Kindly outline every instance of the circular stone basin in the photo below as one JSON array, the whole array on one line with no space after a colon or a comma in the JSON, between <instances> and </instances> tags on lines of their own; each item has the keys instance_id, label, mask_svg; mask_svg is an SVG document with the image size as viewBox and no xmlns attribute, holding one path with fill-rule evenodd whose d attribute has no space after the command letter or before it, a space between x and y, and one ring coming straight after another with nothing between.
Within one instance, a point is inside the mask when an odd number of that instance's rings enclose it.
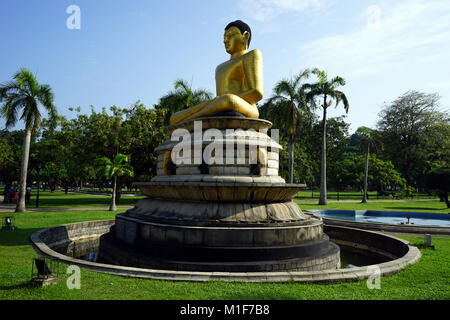
<instances>
[{"instance_id":1,"label":"circular stone basin","mask_svg":"<svg viewBox=\"0 0 450 320\"><path fill-rule=\"evenodd\" d=\"M367 278L375 274L382 276L392 274L417 261L421 256L420 252L416 247L409 245L406 241L379 233L357 229L335 226L324 226L324 230L333 242L339 245L341 249L341 269L335 269L319 271L252 272L207 272L163 270L159 269L146 269L129 266L121 266L90 261L95 260L99 245L100 236L107 233L114 224L116 220L104 220L69 224L40 230L30 236L30 240L37 253L45 257L69 264L74 264L91 270L125 276L166 280L195 281L221 280L226 281L273 282L287 281L308 282L354 280ZM348 266L342 269L343 264ZM356 267L351 264L360 265Z\"/></svg>"},{"instance_id":2,"label":"circular stone basin","mask_svg":"<svg viewBox=\"0 0 450 320\"><path fill-rule=\"evenodd\" d=\"M313 214L322 218L325 224L329 225L353 227L370 230L382 230L394 232L417 233L439 234L450 235L450 214L422 212L385 211L366 210L311 210L307 213Z\"/></svg>"}]
</instances>

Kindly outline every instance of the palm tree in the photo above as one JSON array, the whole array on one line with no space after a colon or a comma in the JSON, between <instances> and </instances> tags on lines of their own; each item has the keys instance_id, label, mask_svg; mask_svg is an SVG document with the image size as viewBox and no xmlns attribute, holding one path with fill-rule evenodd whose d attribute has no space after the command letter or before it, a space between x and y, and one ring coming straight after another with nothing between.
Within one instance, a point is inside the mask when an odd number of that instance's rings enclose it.
<instances>
[{"instance_id":1,"label":"palm tree","mask_svg":"<svg viewBox=\"0 0 450 320\"><path fill-rule=\"evenodd\" d=\"M25 121L25 134L23 144L21 167L19 197L16 207L16 212L25 212L25 199L27 175L31 137L39 127L41 120L41 115L40 106L44 107L47 112L52 123L56 122L56 108L54 105L54 96L52 90L49 85L41 85L37 82L36 77L28 69L22 68L13 77L14 81L10 81L0 85L0 100L3 104L0 110L0 115L6 119L6 128L12 127L16 124L20 111L22 111L19 119Z\"/></svg>"},{"instance_id":2,"label":"palm tree","mask_svg":"<svg viewBox=\"0 0 450 320\"><path fill-rule=\"evenodd\" d=\"M286 130L289 137L289 183L293 183L294 165L294 153L295 133L301 118L311 118L311 111L308 107L304 85L300 85L302 80L309 77L310 73L310 70L306 69L292 79L285 79L278 82L274 88L274 94L261 108L261 113L263 117L266 116L273 120L275 125Z\"/></svg>"},{"instance_id":3,"label":"palm tree","mask_svg":"<svg viewBox=\"0 0 450 320\"><path fill-rule=\"evenodd\" d=\"M364 192L363 196L362 203L367 203L368 181L368 173L369 159L370 147L375 148L378 141L378 136L377 132L369 128L365 127L359 127L356 132L361 137L358 144L361 149L365 148L365 164L364 173L363 192Z\"/></svg>"},{"instance_id":4,"label":"palm tree","mask_svg":"<svg viewBox=\"0 0 450 320\"><path fill-rule=\"evenodd\" d=\"M323 96L323 101L322 105L323 111L322 128L322 145L321 168L320 196L319 201L319 205L327 205L326 169L326 131L327 109L332 103L334 98L336 107L341 102L343 103L346 113L348 113L349 106L347 98L343 92L336 90L336 87L345 85L345 80L341 77L337 76L329 80L326 72L316 68L311 72L318 78L318 82L311 84L307 84L304 86L307 91L307 100L313 100L317 97Z\"/></svg>"},{"instance_id":5,"label":"palm tree","mask_svg":"<svg viewBox=\"0 0 450 320\"><path fill-rule=\"evenodd\" d=\"M160 102L157 107L166 109L167 111L165 117L165 125L169 124L171 115L179 111L183 110L201 103L202 102L212 99L212 94L206 90L202 89L192 90L192 84L188 84L185 80L181 79L177 79L174 84L175 91L171 91L162 97L160 98Z\"/></svg>"},{"instance_id":6,"label":"palm tree","mask_svg":"<svg viewBox=\"0 0 450 320\"><path fill-rule=\"evenodd\" d=\"M103 167L103 175L108 179L113 179L113 185L112 198L110 206L109 211L116 211L116 199L117 177L127 175L125 176L134 177L133 167L129 163L129 156L119 153L118 153L112 161L106 157L99 158L97 163Z\"/></svg>"}]
</instances>

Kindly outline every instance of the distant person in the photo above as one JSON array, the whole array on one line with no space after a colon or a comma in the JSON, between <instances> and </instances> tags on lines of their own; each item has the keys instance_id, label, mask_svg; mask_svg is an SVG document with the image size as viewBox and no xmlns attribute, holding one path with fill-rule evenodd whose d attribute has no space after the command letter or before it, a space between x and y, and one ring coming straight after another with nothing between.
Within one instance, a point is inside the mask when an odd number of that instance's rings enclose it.
<instances>
[{"instance_id":1,"label":"distant person","mask_svg":"<svg viewBox=\"0 0 450 320\"><path fill-rule=\"evenodd\" d=\"M13 203L17 203L19 196L19 192L17 191L13 191L13 193L12 197Z\"/></svg>"},{"instance_id":2,"label":"distant person","mask_svg":"<svg viewBox=\"0 0 450 320\"><path fill-rule=\"evenodd\" d=\"M26 189L25 202L27 204L31 203L30 202L31 194L31 187L27 187Z\"/></svg>"},{"instance_id":3,"label":"distant person","mask_svg":"<svg viewBox=\"0 0 450 320\"><path fill-rule=\"evenodd\" d=\"M12 203L13 201L14 192L14 188L12 185L9 189L8 194L8 203Z\"/></svg>"}]
</instances>

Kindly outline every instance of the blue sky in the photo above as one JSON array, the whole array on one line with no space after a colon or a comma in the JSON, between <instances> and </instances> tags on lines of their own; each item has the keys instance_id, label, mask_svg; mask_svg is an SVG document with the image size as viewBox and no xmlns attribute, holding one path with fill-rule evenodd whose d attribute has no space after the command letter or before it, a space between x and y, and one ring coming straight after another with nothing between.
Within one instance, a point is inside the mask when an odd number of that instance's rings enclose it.
<instances>
[{"instance_id":1,"label":"blue sky","mask_svg":"<svg viewBox=\"0 0 450 320\"><path fill-rule=\"evenodd\" d=\"M379 112L385 102L389 102L411 89L440 94L443 111L450 108L450 0L399 0L393 1L339 0L262 0L216 1L212 0L166 1L132 0L128 1L48 0L1 0L0 5L0 82L8 81L22 65L37 73L38 82L51 85L55 94L55 102L60 113L70 118L76 115L67 108L80 106L83 113L90 113L90 104L97 110L114 105L126 107L140 99L148 108L157 103L159 98L173 88L173 82L178 78L183 78L192 83L194 88L205 88L215 93L214 72L216 66L229 58L223 47L223 29L227 23L237 19L245 20L253 30L250 49L257 48L263 52L265 98L270 97L275 82L296 74L306 68L317 67L327 71L330 77L340 75L348 82L341 90L347 94L350 105L347 121L351 123L351 132L360 126L375 127ZM68 30L66 22L70 15L65 11L69 5L77 5L81 11L81 30ZM342 106L330 110L330 117L344 114ZM4 121L0 119L0 128L4 129Z\"/></svg>"}]
</instances>

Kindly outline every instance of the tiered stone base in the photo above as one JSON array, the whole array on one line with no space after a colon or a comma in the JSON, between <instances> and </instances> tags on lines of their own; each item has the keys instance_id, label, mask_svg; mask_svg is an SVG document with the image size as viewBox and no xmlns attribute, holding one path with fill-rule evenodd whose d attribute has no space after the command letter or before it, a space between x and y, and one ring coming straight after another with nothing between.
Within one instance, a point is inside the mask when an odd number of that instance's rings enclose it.
<instances>
[{"instance_id":1,"label":"tiered stone base","mask_svg":"<svg viewBox=\"0 0 450 320\"><path fill-rule=\"evenodd\" d=\"M302 271L334 269L340 266L339 247L329 241L328 236L323 233L323 225L321 220L302 213L298 205L291 201L276 203L244 203L222 202L213 203L190 201L143 199L138 202L135 208L116 216L116 223L109 233L100 238L100 258L108 263L147 268L196 271L259 272L265 271L290 270Z\"/></svg>"},{"instance_id":2,"label":"tiered stone base","mask_svg":"<svg viewBox=\"0 0 450 320\"><path fill-rule=\"evenodd\" d=\"M278 152L281 147L276 141L267 135L267 130L272 124L266 120L226 116L189 120L167 128L169 134L180 128L184 132L182 141L169 139L155 149L157 156L157 176L147 183L139 183L142 193L150 197L139 201L134 208L116 216L116 223L109 234L101 237L99 254L101 259L110 263L145 268L197 271L226 271L230 272L281 271L295 270L300 271L334 269L340 266L339 247L329 241L328 236L323 233L323 225L320 219L304 214L292 200L303 185L287 184L278 174ZM223 147L213 151L216 157L225 146L226 161L210 162L205 160L205 153L212 156L213 152L208 150L213 141ZM211 128L216 129L213 140L205 131ZM201 155L196 159L196 152ZM179 144L183 146L180 153Z\"/></svg>"}]
</instances>

